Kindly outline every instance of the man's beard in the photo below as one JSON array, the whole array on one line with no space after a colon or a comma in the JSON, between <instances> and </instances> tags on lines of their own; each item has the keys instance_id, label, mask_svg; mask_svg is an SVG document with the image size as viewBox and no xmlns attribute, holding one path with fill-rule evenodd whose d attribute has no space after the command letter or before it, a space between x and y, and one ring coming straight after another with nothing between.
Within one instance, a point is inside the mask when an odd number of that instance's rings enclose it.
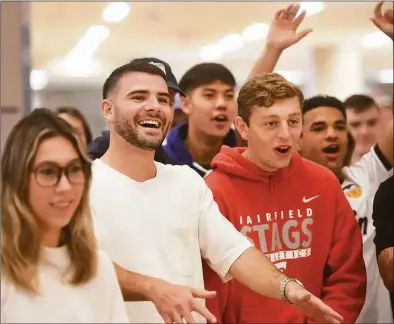
<instances>
[{"instance_id":1,"label":"man's beard","mask_svg":"<svg viewBox=\"0 0 394 324\"><path fill-rule=\"evenodd\" d=\"M122 138L130 144L134 146L145 150L149 150L153 151L159 148L163 142L166 136L169 127L163 128L162 136L154 138L148 138L148 136L144 136L138 133L137 126L135 126L129 121L120 114L119 113L115 113L114 129Z\"/></svg>"}]
</instances>

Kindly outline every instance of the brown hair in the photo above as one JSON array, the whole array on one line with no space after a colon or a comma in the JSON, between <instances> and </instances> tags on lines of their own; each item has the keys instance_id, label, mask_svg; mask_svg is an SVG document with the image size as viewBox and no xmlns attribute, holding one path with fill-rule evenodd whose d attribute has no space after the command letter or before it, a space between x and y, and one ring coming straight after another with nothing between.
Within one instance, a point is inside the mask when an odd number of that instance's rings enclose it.
<instances>
[{"instance_id":1,"label":"brown hair","mask_svg":"<svg viewBox=\"0 0 394 324\"><path fill-rule=\"evenodd\" d=\"M92 133L88 123L84 115L76 108L69 106L61 106L56 109L56 112L59 116L59 114L67 114L79 120L81 123L83 127L84 133L86 140L87 144L89 144L92 140Z\"/></svg>"},{"instance_id":2,"label":"brown hair","mask_svg":"<svg viewBox=\"0 0 394 324\"><path fill-rule=\"evenodd\" d=\"M285 79L284 77L277 73L265 73L255 76L247 81L240 90L237 101L238 103L238 115L244 120L247 125L249 125L249 120L253 107L271 107L276 101L290 98L297 97L301 107L303 106L304 97L301 90L295 85Z\"/></svg>"},{"instance_id":3,"label":"brown hair","mask_svg":"<svg viewBox=\"0 0 394 324\"><path fill-rule=\"evenodd\" d=\"M373 98L366 95L360 94L354 94L345 100L344 103L345 108L349 110L353 110L357 113L362 113L368 110L373 108L377 109L379 108Z\"/></svg>"},{"instance_id":4,"label":"brown hair","mask_svg":"<svg viewBox=\"0 0 394 324\"><path fill-rule=\"evenodd\" d=\"M89 206L89 191L91 179L91 162L82 150L78 140L70 125L50 110L43 108L34 111L20 120L12 130L7 139L1 163L1 248L2 274L6 275L15 285L32 292L37 292L37 270L40 259L41 243L38 225L28 199L30 171L34 162L38 148L43 141L57 136L61 136L70 142L78 154L82 164L86 180L82 198L69 224L62 229L63 242L67 247L72 266L71 284L75 285L85 283L95 276L97 269L97 249L93 229L91 212Z\"/></svg>"}]
</instances>

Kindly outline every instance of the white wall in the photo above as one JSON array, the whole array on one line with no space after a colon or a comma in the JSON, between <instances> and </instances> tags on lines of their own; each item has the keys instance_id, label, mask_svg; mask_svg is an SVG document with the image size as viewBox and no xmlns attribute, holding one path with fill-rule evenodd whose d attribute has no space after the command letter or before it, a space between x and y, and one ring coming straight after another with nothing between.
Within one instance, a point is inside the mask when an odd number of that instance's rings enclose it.
<instances>
[{"instance_id":1,"label":"white wall","mask_svg":"<svg viewBox=\"0 0 394 324\"><path fill-rule=\"evenodd\" d=\"M32 109L42 107L51 109L55 109L60 106L72 106L79 109L85 116L93 133L93 136L98 136L103 129L107 128L105 119L102 117L100 109L101 95L101 88L97 87L98 88L78 88L72 89L68 88L62 89L47 89L40 91L32 91Z\"/></svg>"}]
</instances>

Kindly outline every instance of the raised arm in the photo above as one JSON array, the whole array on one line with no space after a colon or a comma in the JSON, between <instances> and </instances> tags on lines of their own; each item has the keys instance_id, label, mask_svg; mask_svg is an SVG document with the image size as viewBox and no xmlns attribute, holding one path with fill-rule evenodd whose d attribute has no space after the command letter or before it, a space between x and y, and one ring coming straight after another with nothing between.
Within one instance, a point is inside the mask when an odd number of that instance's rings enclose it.
<instances>
[{"instance_id":1,"label":"raised arm","mask_svg":"<svg viewBox=\"0 0 394 324\"><path fill-rule=\"evenodd\" d=\"M371 18L371 20L375 25L377 27L388 36L392 39L394 38L394 24L393 9L387 9L383 14L382 11L382 7L384 2L379 2L375 7L374 13L374 17Z\"/></svg>"},{"instance_id":2,"label":"raised arm","mask_svg":"<svg viewBox=\"0 0 394 324\"><path fill-rule=\"evenodd\" d=\"M386 127L381 134L381 135L378 141L378 145L381 151L389 163L393 166L393 136L393 119L384 127Z\"/></svg>"},{"instance_id":3,"label":"raised arm","mask_svg":"<svg viewBox=\"0 0 394 324\"><path fill-rule=\"evenodd\" d=\"M297 30L305 16L306 12L304 10L297 18L296 16L301 6L292 4L285 9L282 9L276 12L274 19L271 24L267 37L265 46L260 56L253 67L248 78L253 77L259 74L273 71L282 52L287 48L297 43L298 42L312 31L312 29L305 29L299 32Z\"/></svg>"}]
</instances>

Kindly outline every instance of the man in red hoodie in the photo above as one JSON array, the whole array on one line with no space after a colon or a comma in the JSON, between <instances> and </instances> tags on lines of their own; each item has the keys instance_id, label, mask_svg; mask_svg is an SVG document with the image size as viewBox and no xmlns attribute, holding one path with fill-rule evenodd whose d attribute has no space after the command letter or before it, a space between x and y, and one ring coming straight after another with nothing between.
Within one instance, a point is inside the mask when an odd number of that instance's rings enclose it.
<instances>
[{"instance_id":1,"label":"man in red hoodie","mask_svg":"<svg viewBox=\"0 0 394 324\"><path fill-rule=\"evenodd\" d=\"M301 158L297 151L302 125L302 113L303 95L300 89L275 72L251 78L241 89L238 98L239 117L235 119L235 125L241 136L248 144L247 148L231 148L224 146L212 163L212 172L205 178L223 215L258 248L267 255L272 262L289 276L299 278L306 287L343 316L346 323L354 323L363 306L366 292L366 273L362 252L362 240L358 225L348 202L335 175L325 168L311 161ZM224 285L210 269L204 268L205 289L218 291L218 297L207 302L207 306L220 321L231 323L257 323L270 322L303 323L311 321L294 307L258 295L235 280Z\"/></svg>"}]
</instances>

